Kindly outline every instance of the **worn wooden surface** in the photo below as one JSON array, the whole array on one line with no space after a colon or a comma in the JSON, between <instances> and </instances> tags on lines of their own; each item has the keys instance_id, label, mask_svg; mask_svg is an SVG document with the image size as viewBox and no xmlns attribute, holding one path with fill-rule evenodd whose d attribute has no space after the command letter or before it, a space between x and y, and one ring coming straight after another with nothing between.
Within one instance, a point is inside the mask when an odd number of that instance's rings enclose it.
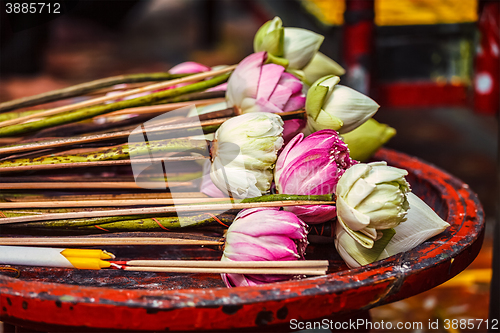
<instances>
[{"instance_id":1,"label":"worn wooden surface","mask_svg":"<svg viewBox=\"0 0 500 333\"><path fill-rule=\"evenodd\" d=\"M66 331L76 329L87 331L90 327L99 332L106 330L155 331L175 331L249 329L289 323L290 319L307 320L328 317L346 318L383 304L409 297L427 290L450 279L468 266L480 250L484 233L484 222L482 208L475 194L462 182L442 171L417 159L391 150L383 149L376 156L376 160L386 160L389 164L407 169L412 190L434 208L437 213L452 225L447 230L413 250L361 268L349 270L342 262L332 244L310 246L307 255L309 259L327 259L331 261L331 272L325 276L265 285L253 288L245 287L226 289L218 275L202 274L180 274L129 272L110 270L93 271L19 267L22 276L18 279L0 275L0 320L37 329ZM142 258L219 259L219 250L206 248L149 246L145 247L111 247L105 249L114 253L121 259Z\"/></svg>"}]
</instances>

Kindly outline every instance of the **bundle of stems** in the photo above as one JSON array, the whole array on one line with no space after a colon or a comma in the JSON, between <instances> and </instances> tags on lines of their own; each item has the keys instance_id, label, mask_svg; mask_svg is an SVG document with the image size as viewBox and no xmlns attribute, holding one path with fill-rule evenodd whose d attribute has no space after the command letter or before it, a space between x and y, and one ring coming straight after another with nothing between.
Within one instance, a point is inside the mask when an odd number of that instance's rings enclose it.
<instances>
[{"instance_id":1,"label":"bundle of stems","mask_svg":"<svg viewBox=\"0 0 500 333\"><path fill-rule=\"evenodd\" d=\"M145 96L101 105L94 105L136 93L138 92L130 91L120 95L109 96L66 106L5 121L0 124L0 137L5 137L19 135L74 122L94 117L114 111L139 106L150 105L165 99L179 96L185 94L202 91L225 82L228 78L230 74L226 73L207 80L167 90L152 93ZM198 79L215 75L214 71L204 73L185 78L185 81L190 81L194 77ZM141 92L161 88L161 86L150 86L142 88ZM169 85L165 84L162 86L170 86L183 82L179 80L168 81ZM46 118L25 123L22 122L24 121L42 116Z\"/></svg>"},{"instance_id":2,"label":"bundle of stems","mask_svg":"<svg viewBox=\"0 0 500 333\"><path fill-rule=\"evenodd\" d=\"M60 89L55 90L32 96L21 98L6 102L0 103L0 112L3 112L19 108L37 105L86 94L96 90L120 84L169 80L171 80L187 76L190 74L173 74L162 72L157 73L132 74L115 76L96 80Z\"/></svg>"}]
</instances>

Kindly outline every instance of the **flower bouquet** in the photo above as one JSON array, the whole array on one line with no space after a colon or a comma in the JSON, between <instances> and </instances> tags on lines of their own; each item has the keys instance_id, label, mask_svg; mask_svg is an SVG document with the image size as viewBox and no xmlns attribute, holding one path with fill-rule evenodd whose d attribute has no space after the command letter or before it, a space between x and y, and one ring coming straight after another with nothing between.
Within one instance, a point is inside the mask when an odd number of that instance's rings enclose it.
<instances>
[{"instance_id":1,"label":"flower bouquet","mask_svg":"<svg viewBox=\"0 0 500 333\"><path fill-rule=\"evenodd\" d=\"M395 129L371 119L380 107L374 100L340 83L344 70L333 60L318 51L324 37L304 29L285 27L277 16L262 26L255 35L254 52L236 65L213 68L191 62L179 64L166 73L140 74L103 79L31 97L0 104L0 157L0 226L2 246L37 245L62 247L75 246L139 245L216 246L220 263L197 261L169 263L153 260L145 262L109 260L111 256L99 259L100 264L77 267L159 272L220 273L226 287L252 286L327 274L332 268L326 260L307 260L308 248L316 242L333 244L338 254L349 268L361 267L412 249L450 226L421 199L411 192L406 170L371 159L374 153L395 134ZM96 92L102 96L46 110L15 111L20 108ZM19 264L15 256L0 255L0 264ZM70 267L44 261L40 266ZM30 253L37 250L19 247L14 251Z\"/></svg>"}]
</instances>

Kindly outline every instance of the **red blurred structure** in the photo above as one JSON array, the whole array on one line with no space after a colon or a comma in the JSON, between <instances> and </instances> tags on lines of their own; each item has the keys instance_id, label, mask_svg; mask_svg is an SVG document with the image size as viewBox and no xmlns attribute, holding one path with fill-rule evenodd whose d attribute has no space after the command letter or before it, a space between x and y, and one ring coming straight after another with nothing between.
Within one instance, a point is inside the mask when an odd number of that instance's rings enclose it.
<instances>
[{"instance_id":1,"label":"red blurred structure","mask_svg":"<svg viewBox=\"0 0 500 333\"><path fill-rule=\"evenodd\" d=\"M500 46L500 3L496 2L486 2L481 11L478 26L481 35L476 57L475 62L474 89L474 110L479 113L488 114L494 114L500 111L500 64L499 60Z\"/></svg>"}]
</instances>

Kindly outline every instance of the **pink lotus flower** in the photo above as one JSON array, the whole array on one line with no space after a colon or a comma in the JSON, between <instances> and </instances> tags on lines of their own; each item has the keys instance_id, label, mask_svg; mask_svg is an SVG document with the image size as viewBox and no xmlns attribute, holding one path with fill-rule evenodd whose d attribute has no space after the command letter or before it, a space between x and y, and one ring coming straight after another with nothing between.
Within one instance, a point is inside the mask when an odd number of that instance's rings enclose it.
<instances>
[{"instance_id":1,"label":"pink lotus flower","mask_svg":"<svg viewBox=\"0 0 500 333\"><path fill-rule=\"evenodd\" d=\"M336 131L330 130L322 130L312 134L305 139L302 133L293 138L283 150L279 156L276 164L274 177L278 193L304 195L318 195L335 193L338 180L348 168L357 163L349 157L349 152L347 146L341 139ZM315 205L313 206L298 206L286 208L307 223L319 223L327 221L336 216L336 207L327 205Z\"/></svg>"},{"instance_id":2,"label":"pink lotus flower","mask_svg":"<svg viewBox=\"0 0 500 333\"><path fill-rule=\"evenodd\" d=\"M304 255L307 244L307 233L306 224L292 213L273 208L255 208L242 210L237 216L227 231L226 240L222 261L280 261L304 259ZM257 275L221 274L227 287L249 286L286 280L290 279L291 275Z\"/></svg>"},{"instance_id":3,"label":"pink lotus flower","mask_svg":"<svg viewBox=\"0 0 500 333\"><path fill-rule=\"evenodd\" d=\"M267 58L267 52L261 52L252 54L241 61L230 77L228 81L226 97L228 107L237 107L242 113L253 112L271 112L275 113L298 110L305 107L305 96L302 92L302 82L291 74L285 72L285 68L279 65L273 64L264 64Z\"/></svg>"}]
</instances>

